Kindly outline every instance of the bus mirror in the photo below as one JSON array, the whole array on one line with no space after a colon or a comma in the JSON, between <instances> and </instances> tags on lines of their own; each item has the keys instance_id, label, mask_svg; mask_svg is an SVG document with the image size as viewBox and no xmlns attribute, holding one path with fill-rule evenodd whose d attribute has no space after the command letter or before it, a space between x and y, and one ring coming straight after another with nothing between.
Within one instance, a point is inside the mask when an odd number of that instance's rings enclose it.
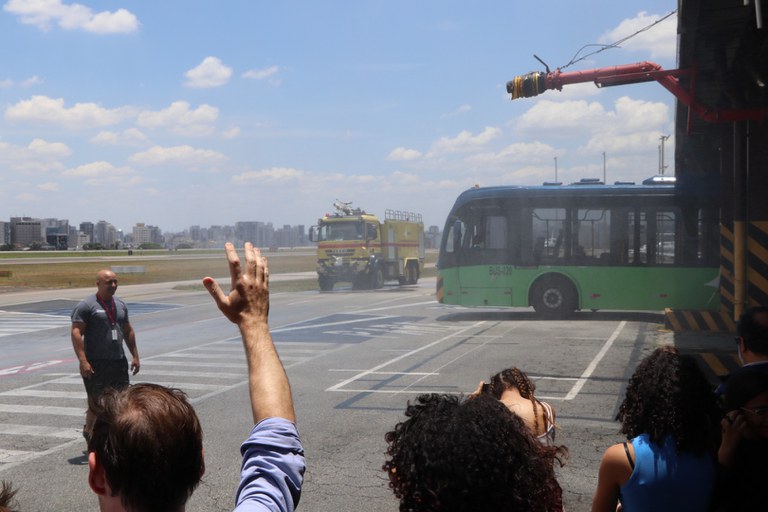
<instances>
[{"instance_id":1,"label":"bus mirror","mask_svg":"<svg viewBox=\"0 0 768 512\"><path fill-rule=\"evenodd\" d=\"M457 253L461 250L462 232L462 223L460 220L456 220L453 226L453 252Z\"/></svg>"},{"instance_id":2,"label":"bus mirror","mask_svg":"<svg viewBox=\"0 0 768 512\"><path fill-rule=\"evenodd\" d=\"M317 226L311 226L309 230L309 240L313 242L317 242Z\"/></svg>"}]
</instances>

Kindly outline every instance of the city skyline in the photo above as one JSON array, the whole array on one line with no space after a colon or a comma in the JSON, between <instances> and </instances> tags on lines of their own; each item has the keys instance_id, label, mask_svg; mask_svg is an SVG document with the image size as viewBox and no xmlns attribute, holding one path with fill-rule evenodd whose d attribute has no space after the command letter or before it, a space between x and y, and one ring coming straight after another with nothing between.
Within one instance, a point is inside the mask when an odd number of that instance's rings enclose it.
<instances>
[{"instance_id":1,"label":"city skyline","mask_svg":"<svg viewBox=\"0 0 768 512\"><path fill-rule=\"evenodd\" d=\"M598 88L590 83L569 86L532 98L510 101L505 82L534 70L557 69L572 71L652 60L668 70L676 67L676 2L671 0L560 2L547 9L536 3L511 3L498 0L472 5L459 1L319 3L302 0L290 3L177 1L138 2L0 0L0 48L6 48L0 78L0 169L5 182L0 192L0 217L65 215L75 219L108 218L123 229L138 221L178 231L195 224L223 224L240 217L269 219L279 225L312 224L341 199L380 216L388 209L421 212L427 225L441 225L459 193L476 185L530 185L555 179L570 182L589 177L639 181L658 172L660 139L674 133L674 97L657 83ZM663 138L668 158L666 172L673 174L675 140Z\"/></svg>"}]
</instances>

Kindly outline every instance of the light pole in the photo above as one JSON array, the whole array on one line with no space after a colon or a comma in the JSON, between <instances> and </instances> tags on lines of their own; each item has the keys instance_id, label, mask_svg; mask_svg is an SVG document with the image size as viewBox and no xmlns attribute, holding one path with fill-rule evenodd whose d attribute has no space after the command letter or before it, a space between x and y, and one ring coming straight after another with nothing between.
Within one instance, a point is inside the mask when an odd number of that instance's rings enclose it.
<instances>
[{"instance_id":1,"label":"light pole","mask_svg":"<svg viewBox=\"0 0 768 512\"><path fill-rule=\"evenodd\" d=\"M602 153L603 159L603 183L606 184L607 184L606 171L606 153L604 152Z\"/></svg>"},{"instance_id":2,"label":"light pole","mask_svg":"<svg viewBox=\"0 0 768 512\"><path fill-rule=\"evenodd\" d=\"M660 135L659 158L659 174L663 176L666 167L665 162L665 152L664 154L665 141L669 139L671 135Z\"/></svg>"},{"instance_id":3,"label":"light pole","mask_svg":"<svg viewBox=\"0 0 768 512\"><path fill-rule=\"evenodd\" d=\"M554 157L555 171L555 178L554 180L556 184L558 181L558 169L557 160L557 156Z\"/></svg>"}]
</instances>

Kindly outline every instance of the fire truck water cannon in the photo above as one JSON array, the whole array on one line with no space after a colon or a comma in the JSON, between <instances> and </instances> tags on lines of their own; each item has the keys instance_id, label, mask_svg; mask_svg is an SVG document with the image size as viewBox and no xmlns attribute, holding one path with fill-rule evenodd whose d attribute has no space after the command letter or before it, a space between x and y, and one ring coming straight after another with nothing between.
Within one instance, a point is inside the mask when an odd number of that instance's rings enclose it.
<instances>
[{"instance_id":1,"label":"fire truck water cannon","mask_svg":"<svg viewBox=\"0 0 768 512\"><path fill-rule=\"evenodd\" d=\"M563 72L558 68L552 73L548 67L546 72L533 72L518 76L507 83L507 90L512 100L533 97L552 89L562 90L564 85L592 82L598 87L614 86L656 81L674 95L680 103L688 107L689 111L688 122L688 132L691 128L691 112L707 122L729 122L747 120L761 120L768 117L768 109L732 109L716 110L698 101L695 96L695 68L691 70L683 69L664 70L658 63L645 62L579 71ZM689 77L688 89L680 83L679 77Z\"/></svg>"}]
</instances>

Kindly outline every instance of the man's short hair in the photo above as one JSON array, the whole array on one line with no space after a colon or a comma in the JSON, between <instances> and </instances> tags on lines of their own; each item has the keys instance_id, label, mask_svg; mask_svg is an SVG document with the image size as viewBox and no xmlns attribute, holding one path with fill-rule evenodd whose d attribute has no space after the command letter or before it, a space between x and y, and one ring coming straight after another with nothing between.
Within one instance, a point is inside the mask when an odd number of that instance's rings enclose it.
<instances>
[{"instance_id":1,"label":"man's short hair","mask_svg":"<svg viewBox=\"0 0 768 512\"><path fill-rule=\"evenodd\" d=\"M565 452L562 448L547 447L534 438L523 421L498 400L487 394L465 400L456 396L432 394L419 396L414 404L409 403L405 413L407 420L399 423L386 435L388 459L382 468L389 474L390 486L399 500L401 511L466 512L508 510L545 511L560 510L562 506L562 491L555 477L553 461Z\"/></svg>"},{"instance_id":2,"label":"man's short hair","mask_svg":"<svg viewBox=\"0 0 768 512\"><path fill-rule=\"evenodd\" d=\"M88 449L93 452L104 469L107 481L114 495L120 495L123 506L133 512L147 512L159 510L172 510L183 507L201 480L204 469L202 446L202 431L198 418L185 393L180 390L143 382L120 390L108 389L100 398L101 411L97 417Z\"/></svg>"},{"instance_id":3,"label":"man's short hair","mask_svg":"<svg viewBox=\"0 0 768 512\"><path fill-rule=\"evenodd\" d=\"M754 307L749 309L741 315L737 327L737 333L743 339L744 345L747 349L758 354L768 356L768 308L764 307Z\"/></svg>"}]
</instances>

